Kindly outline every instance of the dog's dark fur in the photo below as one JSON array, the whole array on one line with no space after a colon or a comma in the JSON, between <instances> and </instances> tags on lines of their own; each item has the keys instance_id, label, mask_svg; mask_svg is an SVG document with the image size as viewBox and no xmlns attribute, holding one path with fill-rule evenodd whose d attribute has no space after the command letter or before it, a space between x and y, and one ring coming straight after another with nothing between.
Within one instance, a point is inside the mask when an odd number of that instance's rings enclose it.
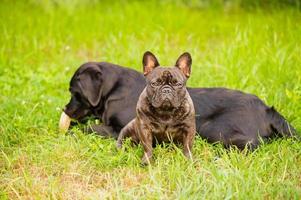
<instances>
[{"instance_id":1,"label":"dog's dark fur","mask_svg":"<svg viewBox=\"0 0 301 200\"><path fill-rule=\"evenodd\" d=\"M257 147L259 143L259 137L266 138L271 138L275 136L283 136L290 137L296 135L294 128L272 107L268 107L256 96L238 91L224 88L188 88L188 91L193 101L196 115L196 131L201 137L206 139L210 142L220 142L226 146L235 145L242 150L248 144L252 147ZM133 70L115 65L110 63L100 62L91 62L83 65L76 71L70 83L71 100L66 106L64 110L67 115L74 119L81 120L85 117L89 116L93 116L101 120L102 125L93 125L89 131L93 131L105 136L111 136L117 138L121 129L135 117L135 110L138 98L145 87L145 80L143 75Z\"/></svg>"},{"instance_id":2,"label":"dog's dark fur","mask_svg":"<svg viewBox=\"0 0 301 200\"><path fill-rule=\"evenodd\" d=\"M93 116L101 120L102 125L93 125L89 131L94 131L102 135L117 138L121 129L131 120L135 117L135 109L139 95L145 86L145 80L144 76L136 71L105 62L98 63L94 62L90 62L83 65L76 71L71 80L70 84L71 100L65 107L64 111L68 116L81 122L85 120L85 117Z\"/></svg>"},{"instance_id":3,"label":"dog's dark fur","mask_svg":"<svg viewBox=\"0 0 301 200\"><path fill-rule=\"evenodd\" d=\"M154 140L158 142L172 142L183 144L183 152L186 157L191 158L191 151L196 129L195 128L195 113L193 103L186 88L186 81L190 75L191 61L191 56L187 53L182 54L177 61L174 67L167 67L169 68L160 67L156 58L151 52L146 52L143 57L144 74L146 77L147 86L142 92L138 100L136 110L136 117L122 129L118 138L117 144L120 149L121 146L125 137L131 137L136 143L140 142L144 149L144 155L142 159L142 164L149 164L152 157L152 148Z\"/></svg>"}]
</instances>

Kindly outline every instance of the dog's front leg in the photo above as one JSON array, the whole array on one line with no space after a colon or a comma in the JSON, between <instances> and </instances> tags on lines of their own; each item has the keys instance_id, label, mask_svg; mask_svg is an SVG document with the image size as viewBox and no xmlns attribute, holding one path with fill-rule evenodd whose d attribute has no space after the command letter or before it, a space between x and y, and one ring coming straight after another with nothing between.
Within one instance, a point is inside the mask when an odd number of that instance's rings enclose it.
<instances>
[{"instance_id":1,"label":"dog's front leg","mask_svg":"<svg viewBox=\"0 0 301 200\"><path fill-rule=\"evenodd\" d=\"M183 148L184 146L183 151L184 155L189 159L192 159L192 148L195 135L195 128L193 127L191 127L186 130L186 134L184 131L183 138Z\"/></svg>"},{"instance_id":2,"label":"dog's front leg","mask_svg":"<svg viewBox=\"0 0 301 200\"><path fill-rule=\"evenodd\" d=\"M144 150L144 154L142 158L142 164L145 165L150 164L152 160L152 141L153 139L151 129L140 121L139 124L138 128L139 134L139 139L142 145Z\"/></svg>"}]
</instances>

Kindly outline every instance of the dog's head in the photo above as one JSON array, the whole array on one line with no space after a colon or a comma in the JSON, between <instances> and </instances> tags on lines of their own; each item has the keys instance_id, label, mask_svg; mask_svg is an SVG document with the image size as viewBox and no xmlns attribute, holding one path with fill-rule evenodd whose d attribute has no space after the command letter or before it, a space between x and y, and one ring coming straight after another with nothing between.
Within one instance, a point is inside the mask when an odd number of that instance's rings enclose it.
<instances>
[{"instance_id":1,"label":"dog's head","mask_svg":"<svg viewBox=\"0 0 301 200\"><path fill-rule=\"evenodd\" d=\"M181 55L176 62L175 66L169 67L160 67L159 63L155 56L150 52L146 52L143 57L143 70L146 77L147 84L146 89L147 97L149 101L153 107L162 109L166 110L179 107L185 97L187 91L186 88L186 82L189 77L191 72L191 68L192 60L190 54L186 52Z\"/></svg>"},{"instance_id":2,"label":"dog's head","mask_svg":"<svg viewBox=\"0 0 301 200\"><path fill-rule=\"evenodd\" d=\"M72 118L77 120L81 119L86 116L91 112L91 109L97 107L101 102L102 85L103 81L101 69L98 65L92 63L88 63L79 68L71 79L70 84L69 90L71 93L71 100L66 106L64 110L65 113Z\"/></svg>"},{"instance_id":3,"label":"dog's head","mask_svg":"<svg viewBox=\"0 0 301 200\"><path fill-rule=\"evenodd\" d=\"M69 102L65 107L62 114L60 122L60 127L68 127L60 129L68 129L70 122L70 118L77 120L81 120L87 116L92 114L92 112L95 108L100 106L101 102L101 99L104 87L103 82L103 75L100 67L95 63L87 63L83 65L76 71L71 80L69 90L71 94L71 98Z\"/></svg>"}]
</instances>

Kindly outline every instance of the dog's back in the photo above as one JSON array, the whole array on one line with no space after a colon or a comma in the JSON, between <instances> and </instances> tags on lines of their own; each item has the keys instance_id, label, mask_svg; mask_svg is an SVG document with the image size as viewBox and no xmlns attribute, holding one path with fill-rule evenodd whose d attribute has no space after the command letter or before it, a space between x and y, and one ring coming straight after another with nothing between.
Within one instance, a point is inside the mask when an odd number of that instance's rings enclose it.
<instances>
[{"instance_id":1,"label":"dog's back","mask_svg":"<svg viewBox=\"0 0 301 200\"><path fill-rule=\"evenodd\" d=\"M282 136L287 136L289 137L295 135L295 130L272 106L271 108L265 105L257 96L244 93L240 91L223 88L189 88L188 90L193 100L196 112L197 130L200 136L207 139L211 142L217 142L219 141L226 145L234 144L240 148L244 148L246 143L249 143L251 147L255 147L259 144L259 140L258 136L262 137L263 139L272 137L277 135Z\"/></svg>"}]
</instances>

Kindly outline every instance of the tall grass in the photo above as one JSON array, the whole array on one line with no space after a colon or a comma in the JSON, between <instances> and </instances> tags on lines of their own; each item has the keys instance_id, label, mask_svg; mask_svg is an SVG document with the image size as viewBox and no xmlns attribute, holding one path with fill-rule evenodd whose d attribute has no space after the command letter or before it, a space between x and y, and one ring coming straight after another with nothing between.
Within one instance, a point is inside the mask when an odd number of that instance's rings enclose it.
<instances>
[{"instance_id":1,"label":"tall grass","mask_svg":"<svg viewBox=\"0 0 301 200\"><path fill-rule=\"evenodd\" d=\"M155 163L147 167L140 167L141 147L129 147L124 151L116 151L114 140L84 134L75 128L75 135L60 135L56 129L61 109L69 100L68 85L70 78L79 65L87 61L109 61L141 71L141 57L146 50L150 50L157 55L162 65L172 65L183 51L189 51L193 57L192 75L187 85L194 87L213 87L220 86L243 90L257 95L269 105L273 105L301 132L301 16L298 10L290 6L266 10L256 9L252 11L240 7L240 3L230 9L220 9L216 7L198 7L193 1L159 2L122 1L118 2L99 1L25 1L1 1L0 6L0 156L0 198L5 199L93 199L99 198L118 199L301 199L301 143L297 141L277 139L261 146L253 153L240 152L235 149L225 150L219 145L210 144L198 137L194 145L194 162L187 161L182 155L181 150L173 145L159 146L155 149Z\"/></svg>"}]
</instances>

